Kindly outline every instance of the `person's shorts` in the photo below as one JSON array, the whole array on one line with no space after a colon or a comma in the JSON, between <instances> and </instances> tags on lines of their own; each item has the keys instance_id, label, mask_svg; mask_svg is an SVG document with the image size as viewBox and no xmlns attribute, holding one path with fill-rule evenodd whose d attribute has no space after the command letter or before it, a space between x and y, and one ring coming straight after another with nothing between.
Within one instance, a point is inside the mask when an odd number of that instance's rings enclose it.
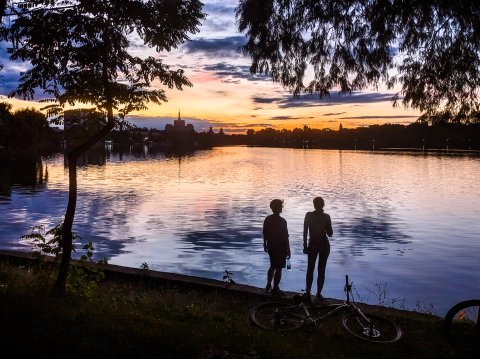
<instances>
[{"instance_id":1,"label":"person's shorts","mask_svg":"<svg viewBox=\"0 0 480 359\"><path fill-rule=\"evenodd\" d=\"M286 267L286 261L287 255L285 252L273 251L268 253L269 255L270 261L270 265L272 268L281 269Z\"/></svg>"}]
</instances>

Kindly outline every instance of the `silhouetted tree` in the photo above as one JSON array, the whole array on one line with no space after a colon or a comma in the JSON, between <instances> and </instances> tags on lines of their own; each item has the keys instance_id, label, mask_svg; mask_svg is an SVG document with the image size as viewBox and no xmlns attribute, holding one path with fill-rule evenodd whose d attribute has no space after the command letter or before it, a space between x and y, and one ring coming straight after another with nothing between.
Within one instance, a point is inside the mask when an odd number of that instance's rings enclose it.
<instances>
[{"instance_id":1,"label":"silhouetted tree","mask_svg":"<svg viewBox=\"0 0 480 359\"><path fill-rule=\"evenodd\" d=\"M469 118L480 109L479 97L480 81L480 8L477 0L440 1L432 0L376 0L372 1L352 0L240 0L236 13L240 31L245 31L248 38L243 50L252 56L251 73L266 73L297 95L304 92L327 96L332 89L339 88L341 93L347 93L383 83L392 89L398 81L403 88L393 99L395 105L400 98L404 104L431 115L443 112ZM308 83L304 82L306 73L311 70L312 76L308 76Z\"/></svg>"},{"instance_id":2,"label":"silhouetted tree","mask_svg":"<svg viewBox=\"0 0 480 359\"><path fill-rule=\"evenodd\" d=\"M11 112L12 106L6 103L0 103L0 150L3 151L5 159L12 163L29 162L36 163L39 159L43 148L51 142L51 130L45 115L41 112L32 108L26 108Z\"/></svg>"},{"instance_id":3,"label":"silhouetted tree","mask_svg":"<svg viewBox=\"0 0 480 359\"><path fill-rule=\"evenodd\" d=\"M152 56L141 57L130 48L138 36L149 48L154 48L157 52L170 50L188 39L187 33L197 33L200 22L204 17L200 0L154 0L146 1L130 0L116 1L98 0L94 1L86 0L67 1L63 0L34 0L35 8L20 12L16 18L11 18L11 25L2 31L3 39L9 41L11 45L7 50L12 60L30 61L31 67L21 75L18 88L9 95L32 99L37 88L57 102L46 107L51 115L59 115L65 105L82 104L92 105L105 116L106 125L80 143L69 149L67 154L69 173L69 199L63 224L62 243L62 255L59 272L55 287L60 292L64 293L72 249L72 228L75 212L77 193L76 164L78 157L110 132L116 124L115 111L120 119L133 110L145 109L148 102L160 103L167 100L163 89L149 90L152 81L157 80L166 87L180 89L191 84L181 70L172 70L159 59Z\"/></svg>"}]
</instances>

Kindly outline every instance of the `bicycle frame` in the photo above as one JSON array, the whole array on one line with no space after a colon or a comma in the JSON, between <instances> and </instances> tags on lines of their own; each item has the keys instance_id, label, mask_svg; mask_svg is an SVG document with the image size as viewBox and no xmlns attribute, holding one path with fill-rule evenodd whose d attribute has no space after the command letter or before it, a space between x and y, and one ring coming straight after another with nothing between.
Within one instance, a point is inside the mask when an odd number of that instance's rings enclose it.
<instances>
[{"instance_id":1,"label":"bicycle frame","mask_svg":"<svg viewBox=\"0 0 480 359\"><path fill-rule=\"evenodd\" d=\"M346 275L345 293L346 295L346 301L335 304L319 306L311 305L309 297L295 295L294 300L295 304L288 304L284 302L264 302L252 308L249 315L250 319L256 325L264 329L284 332L298 329L303 326L311 328L316 327L324 321L338 313L342 312L341 324L349 333L356 337L370 342L383 343L395 342L401 338L402 332L399 326L387 319L377 315L369 313L364 313L356 304L352 296L352 287Z\"/></svg>"},{"instance_id":2,"label":"bicycle frame","mask_svg":"<svg viewBox=\"0 0 480 359\"><path fill-rule=\"evenodd\" d=\"M307 319L315 324L318 322L321 322L338 313L342 311L349 311L354 312L364 320L368 326L369 335L373 335L374 328L374 324L361 310L354 302L350 300L350 294L352 290L352 286L350 282L347 274L346 279L344 290L346 294L346 301L324 315L317 318L313 318L313 316L309 313L308 308L304 303L300 304L303 308L307 316Z\"/></svg>"}]
</instances>

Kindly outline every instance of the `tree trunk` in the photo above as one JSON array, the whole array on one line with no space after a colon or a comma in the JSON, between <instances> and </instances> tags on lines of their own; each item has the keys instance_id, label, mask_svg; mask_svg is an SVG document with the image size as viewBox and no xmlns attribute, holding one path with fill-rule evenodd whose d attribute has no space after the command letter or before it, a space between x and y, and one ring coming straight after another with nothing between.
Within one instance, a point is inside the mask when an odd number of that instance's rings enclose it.
<instances>
[{"instance_id":1,"label":"tree trunk","mask_svg":"<svg viewBox=\"0 0 480 359\"><path fill-rule=\"evenodd\" d=\"M75 213L77 196L77 173L76 169L78 157L89 149L97 142L105 137L115 126L115 122L113 112L113 98L111 90L111 85L109 79L109 56L111 56L109 47L108 25L107 30L102 33L104 46L103 61L103 83L105 95L107 114L107 124L101 130L94 134L83 143L68 152L69 180L69 199L62 229L62 256L58 276L55 285L55 289L57 293L61 294L65 293L70 262L73 245L72 230Z\"/></svg>"},{"instance_id":2,"label":"tree trunk","mask_svg":"<svg viewBox=\"0 0 480 359\"><path fill-rule=\"evenodd\" d=\"M77 197L77 159L97 142L102 139L114 128L115 124L112 107L110 106L107 113L108 120L106 126L89 138L83 143L71 150L67 154L69 174L69 194L67 208L64 218L62 230L62 253L59 270L54 289L57 293L61 294L65 293L69 267L70 263L73 246L72 230L76 207Z\"/></svg>"},{"instance_id":3,"label":"tree trunk","mask_svg":"<svg viewBox=\"0 0 480 359\"><path fill-rule=\"evenodd\" d=\"M58 276L55 285L55 290L60 293L65 293L68 273L73 245L73 239L72 230L76 207L77 197L77 160L78 156L73 155L70 151L67 156L68 160L69 178L69 194L67 208L63 222L62 233L62 253Z\"/></svg>"}]
</instances>

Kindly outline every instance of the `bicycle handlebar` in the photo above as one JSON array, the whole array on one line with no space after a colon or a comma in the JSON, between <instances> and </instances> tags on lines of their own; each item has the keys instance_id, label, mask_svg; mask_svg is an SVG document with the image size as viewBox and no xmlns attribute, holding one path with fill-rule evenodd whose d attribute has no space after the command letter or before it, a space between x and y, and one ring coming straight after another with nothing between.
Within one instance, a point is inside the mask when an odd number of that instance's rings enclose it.
<instances>
[{"instance_id":1,"label":"bicycle handlebar","mask_svg":"<svg viewBox=\"0 0 480 359\"><path fill-rule=\"evenodd\" d=\"M350 303L350 294L352 289L352 285L349 283L349 279L348 274L345 276L346 282L344 289L345 292L347 297L346 302L346 303Z\"/></svg>"}]
</instances>

